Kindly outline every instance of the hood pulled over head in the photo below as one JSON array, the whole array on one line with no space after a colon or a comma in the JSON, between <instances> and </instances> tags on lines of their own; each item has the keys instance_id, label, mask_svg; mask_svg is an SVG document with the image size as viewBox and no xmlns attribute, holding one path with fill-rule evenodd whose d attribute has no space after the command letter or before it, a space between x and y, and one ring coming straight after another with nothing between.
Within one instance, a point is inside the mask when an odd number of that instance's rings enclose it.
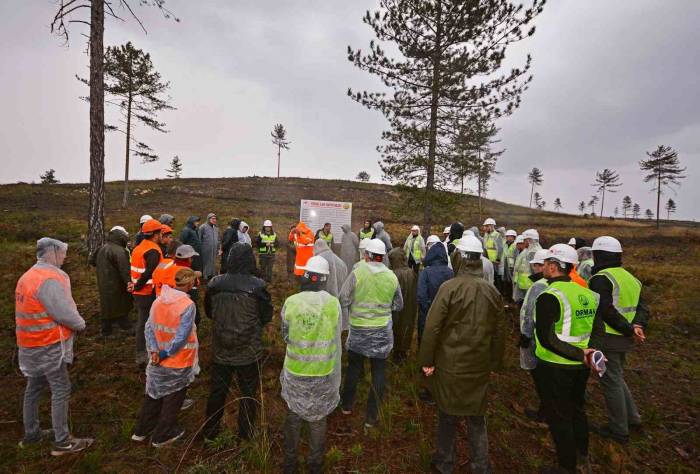
<instances>
[{"instance_id":1,"label":"hood pulled over head","mask_svg":"<svg viewBox=\"0 0 700 474\"><path fill-rule=\"evenodd\" d=\"M406 268L408 267L406 259L405 253L402 248L396 248L393 249L389 252L388 257L389 263L392 270L397 270L402 268Z\"/></svg>"},{"instance_id":2,"label":"hood pulled over head","mask_svg":"<svg viewBox=\"0 0 700 474\"><path fill-rule=\"evenodd\" d=\"M187 226L193 229L197 226L194 224L199 221L199 217L197 216L190 216L187 220Z\"/></svg>"},{"instance_id":3,"label":"hood pulled over head","mask_svg":"<svg viewBox=\"0 0 700 474\"><path fill-rule=\"evenodd\" d=\"M431 246L426 255L424 262L425 267L431 266L448 265L448 260L447 251L444 245L440 243L436 243L435 245Z\"/></svg>"},{"instance_id":4,"label":"hood pulled over head","mask_svg":"<svg viewBox=\"0 0 700 474\"><path fill-rule=\"evenodd\" d=\"M38 262L52 265L59 268L61 267L67 254L68 244L52 238L47 237L43 237L37 241L36 253Z\"/></svg>"},{"instance_id":5,"label":"hood pulled over head","mask_svg":"<svg viewBox=\"0 0 700 474\"><path fill-rule=\"evenodd\" d=\"M350 225L346 224L343 224L341 227L342 231L346 234L350 233L351 229Z\"/></svg>"},{"instance_id":6,"label":"hood pulled over head","mask_svg":"<svg viewBox=\"0 0 700 474\"><path fill-rule=\"evenodd\" d=\"M228 254L227 263L228 273L233 274L252 274L255 270L255 258L252 247L249 245L244 243L236 242L231 247Z\"/></svg>"},{"instance_id":7,"label":"hood pulled over head","mask_svg":"<svg viewBox=\"0 0 700 474\"><path fill-rule=\"evenodd\" d=\"M464 226L463 224L459 222L454 222L450 227L449 241L452 242L462 238L464 231Z\"/></svg>"},{"instance_id":8,"label":"hood pulled over head","mask_svg":"<svg viewBox=\"0 0 700 474\"><path fill-rule=\"evenodd\" d=\"M331 251L326 241L322 239L319 238L319 239L315 241L314 245L313 254L315 255L319 255L326 252L330 252Z\"/></svg>"}]
</instances>

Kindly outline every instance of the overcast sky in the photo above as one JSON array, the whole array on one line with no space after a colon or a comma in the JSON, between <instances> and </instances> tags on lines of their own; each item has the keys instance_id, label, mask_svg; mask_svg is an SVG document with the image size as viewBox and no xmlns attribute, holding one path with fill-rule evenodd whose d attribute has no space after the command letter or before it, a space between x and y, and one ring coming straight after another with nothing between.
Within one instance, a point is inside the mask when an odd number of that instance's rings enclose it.
<instances>
[{"instance_id":1,"label":"overcast sky","mask_svg":"<svg viewBox=\"0 0 700 474\"><path fill-rule=\"evenodd\" d=\"M386 123L381 113L368 110L346 97L347 87L377 89L377 80L354 68L346 57L347 45L366 49L372 30L360 21L366 9L375 9L378 0L307 0L302 2L209 0L200 2L168 0L167 4L181 19L180 24L162 18L155 10L136 7L148 29L147 35L133 22L106 21L105 46L128 42L151 53L154 65L172 85L170 93L177 110L161 114L171 133L161 135L136 129L137 136L148 143L162 156L160 163L144 164L132 159L131 177L137 179L164 177L169 160L176 154L184 161L184 177L275 175L276 153L269 134L275 122L285 124L292 142L290 151L283 153L282 175L351 179L361 170L367 170L378 183L381 179L375 148ZM534 80L516 114L498 123L505 152L498 164L499 175L491 187L491 198L527 205L530 191L525 175L534 165L544 170L545 182L540 191L549 205L559 196L566 210L574 213L578 201L590 199L595 171L607 167L619 170L624 185L606 208L609 214L626 193L643 208L655 209L655 200L636 163L661 143L676 147L688 176L676 193L667 194L678 202L678 218L700 219L700 186L700 102L699 85L700 3L696 0L593 0L585 2L550 2L536 22L537 34L513 49L509 60L517 65L527 51L532 53ZM75 25L68 48L48 31L56 7L52 0L7 0L0 2L0 58L0 135L2 166L0 182L35 181L47 168L55 168L61 182L85 182L88 178L88 105L77 98L88 91L73 76L88 74L82 25ZM124 142L121 134L107 134L106 179L117 180L123 178Z\"/></svg>"}]
</instances>

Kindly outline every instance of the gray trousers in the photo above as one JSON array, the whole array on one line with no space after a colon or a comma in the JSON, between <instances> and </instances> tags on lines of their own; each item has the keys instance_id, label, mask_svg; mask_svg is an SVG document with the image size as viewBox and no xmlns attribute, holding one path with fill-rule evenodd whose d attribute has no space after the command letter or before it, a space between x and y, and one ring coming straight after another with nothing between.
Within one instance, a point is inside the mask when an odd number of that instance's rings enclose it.
<instances>
[{"instance_id":1,"label":"gray trousers","mask_svg":"<svg viewBox=\"0 0 700 474\"><path fill-rule=\"evenodd\" d=\"M607 409L609 428L613 433L624 436L629 436L629 424L641 424L641 419L637 407L626 383L624 379L624 368L626 353L622 352L605 352L605 355L608 360L605 365L607 369L604 375L600 380L602 387Z\"/></svg>"},{"instance_id":2,"label":"gray trousers","mask_svg":"<svg viewBox=\"0 0 700 474\"><path fill-rule=\"evenodd\" d=\"M138 315L135 338L136 336L136 349L137 357L142 357L146 360L145 324L149 316L151 307L155 299L155 295L134 295L134 300Z\"/></svg>"},{"instance_id":3,"label":"gray trousers","mask_svg":"<svg viewBox=\"0 0 700 474\"><path fill-rule=\"evenodd\" d=\"M67 365L63 363L58 369L39 377L28 377L24 396L23 409L23 418L25 433L24 439L27 443L41 440L41 432L39 414L39 403L42 392L48 386L51 393L51 415L56 444L63 444L69 440L68 416L71 387Z\"/></svg>"},{"instance_id":4,"label":"gray trousers","mask_svg":"<svg viewBox=\"0 0 700 474\"><path fill-rule=\"evenodd\" d=\"M270 284L272 282L274 262L275 262L275 254L259 254L259 263L263 279Z\"/></svg>"},{"instance_id":5,"label":"gray trousers","mask_svg":"<svg viewBox=\"0 0 700 474\"><path fill-rule=\"evenodd\" d=\"M284 426L284 441L283 445L284 455L284 474L293 474L298 472L298 451L300 440L302 427L305 422L301 417L292 411L288 411ZM313 422L307 422L309 430L309 455L307 464L309 473L314 474L323 472L323 467L325 452L326 426L326 417L321 420Z\"/></svg>"},{"instance_id":6,"label":"gray trousers","mask_svg":"<svg viewBox=\"0 0 700 474\"><path fill-rule=\"evenodd\" d=\"M439 410L438 418L437 447L432 464L435 469L442 474L453 473L456 461L456 437L457 425L461 417L447 414ZM471 473L491 473L491 468L488 456L488 441L486 420L485 416L468 416L467 420Z\"/></svg>"}]
</instances>

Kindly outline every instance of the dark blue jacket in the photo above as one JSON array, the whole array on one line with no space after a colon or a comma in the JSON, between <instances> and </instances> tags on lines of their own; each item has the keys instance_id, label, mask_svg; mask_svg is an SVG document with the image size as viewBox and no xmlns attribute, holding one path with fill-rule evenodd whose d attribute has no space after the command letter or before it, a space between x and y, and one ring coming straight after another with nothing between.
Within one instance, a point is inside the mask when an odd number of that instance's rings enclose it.
<instances>
[{"instance_id":1,"label":"dark blue jacket","mask_svg":"<svg viewBox=\"0 0 700 474\"><path fill-rule=\"evenodd\" d=\"M428 251L424 261L425 268L420 272L418 281L417 298L419 306L419 315L426 316L441 284L450 279L454 276L452 269L448 267L448 258L445 246L441 243L435 243Z\"/></svg>"}]
</instances>

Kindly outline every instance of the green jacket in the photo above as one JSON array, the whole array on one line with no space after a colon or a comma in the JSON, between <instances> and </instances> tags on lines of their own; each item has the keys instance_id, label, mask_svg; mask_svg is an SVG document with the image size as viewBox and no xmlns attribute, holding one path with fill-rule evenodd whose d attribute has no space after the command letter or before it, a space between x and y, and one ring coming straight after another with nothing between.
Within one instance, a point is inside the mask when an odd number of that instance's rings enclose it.
<instances>
[{"instance_id":1,"label":"green jacket","mask_svg":"<svg viewBox=\"0 0 700 474\"><path fill-rule=\"evenodd\" d=\"M441 285L429 311L418 357L420 367L435 367L435 373L427 379L432 393L439 408L447 414L461 416L479 416L485 413L490 372L501 369L505 346L505 315L501 297L496 288L482 278L482 263L463 260L455 277Z\"/></svg>"},{"instance_id":2,"label":"green jacket","mask_svg":"<svg viewBox=\"0 0 700 474\"><path fill-rule=\"evenodd\" d=\"M127 291L127 284L131 281L130 272L130 256L126 246L129 238L121 231L111 231L107 237L107 241L92 257L90 263L96 267L98 287L100 298L100 316L105 319L115 319L127 315L132 308L133 298Z\"/></svg>"}]
</instances>

